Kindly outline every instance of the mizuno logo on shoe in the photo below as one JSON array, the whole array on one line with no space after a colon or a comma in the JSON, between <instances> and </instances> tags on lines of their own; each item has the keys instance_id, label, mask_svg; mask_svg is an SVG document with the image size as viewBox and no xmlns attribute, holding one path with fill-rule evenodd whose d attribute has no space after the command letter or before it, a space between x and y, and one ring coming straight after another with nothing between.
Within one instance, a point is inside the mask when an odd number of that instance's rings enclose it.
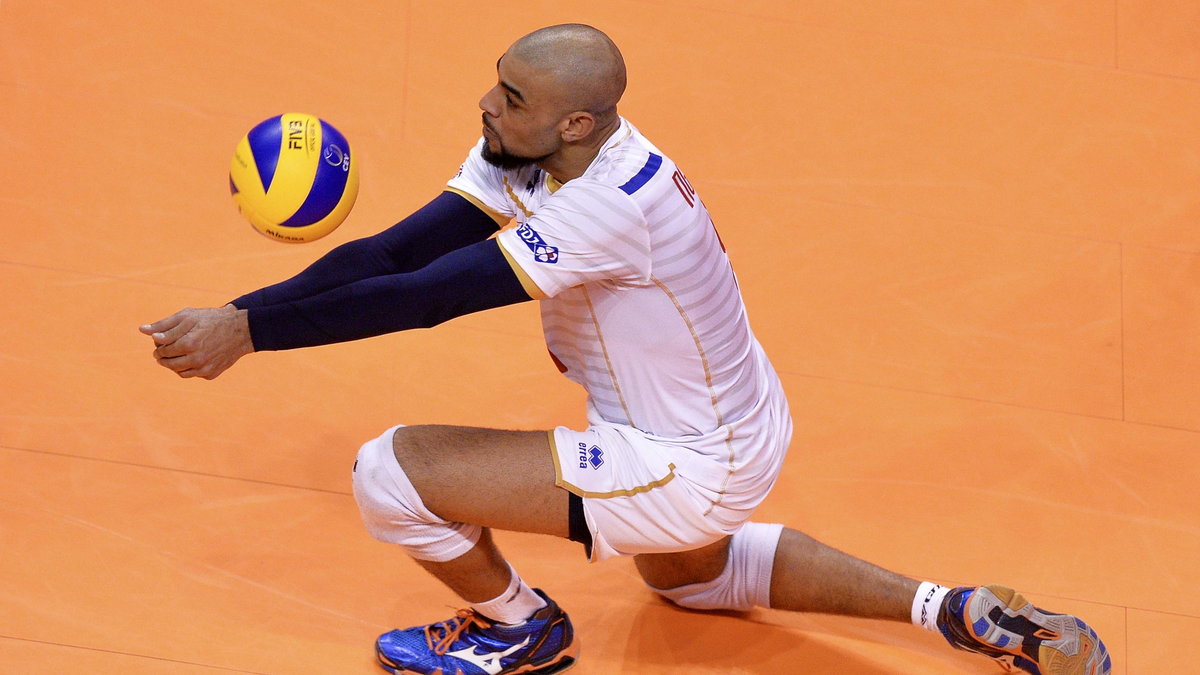
<instances>
[{"instance_id":1,"label":"mizuno logo on shoe","mask_svg":"<svg viewBox=\"0 0 1200 675\"><path fill-rule=\"evenodd\" d=\"M502 671L501 659L510 655L529 644L530 639L527 635L525 640L503 651L480 654L475 653L475 646L470 646L456 651L448 652L447 655L472 663L490 675L495 675Z\"/></svg>"}]
</instances>

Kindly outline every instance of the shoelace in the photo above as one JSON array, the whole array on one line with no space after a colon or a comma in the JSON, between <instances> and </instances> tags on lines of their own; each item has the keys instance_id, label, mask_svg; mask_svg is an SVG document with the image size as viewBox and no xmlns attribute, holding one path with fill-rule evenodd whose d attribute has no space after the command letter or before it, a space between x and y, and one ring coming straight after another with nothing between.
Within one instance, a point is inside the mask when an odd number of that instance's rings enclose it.
<instances>
[{"instance_id":1,"label":"shoelace","mask_svg":"<svg viewBox=\"0 0 1200 675\"><path fill-rule=\"evenodd\" d=\"M454 618L447 621L425 627L424 632L428 647L440 656L446 654L462 633L472 626L486 628L491 625L471 609L460 609ZM434 635L440 629L441 635Z\"/></svg>"}]
</instances>

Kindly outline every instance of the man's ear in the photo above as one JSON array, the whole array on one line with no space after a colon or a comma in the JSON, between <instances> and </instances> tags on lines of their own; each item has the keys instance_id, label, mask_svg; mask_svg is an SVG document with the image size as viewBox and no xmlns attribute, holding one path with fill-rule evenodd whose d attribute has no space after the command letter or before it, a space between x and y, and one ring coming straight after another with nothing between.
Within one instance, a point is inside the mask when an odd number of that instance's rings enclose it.
<instances>
[{"instance_id":1,"label":"man's ear","mask_svg":"<svg viewBox=\"0 0 1200 675\"><path fill-rule=\"evenodd\" d=\"M562 121L560 134L563 141L568 143L580 141L590 135L596 126L596 120L592 113L585 111L578 111L571 113Z\"/></svg>"}]
</instances>

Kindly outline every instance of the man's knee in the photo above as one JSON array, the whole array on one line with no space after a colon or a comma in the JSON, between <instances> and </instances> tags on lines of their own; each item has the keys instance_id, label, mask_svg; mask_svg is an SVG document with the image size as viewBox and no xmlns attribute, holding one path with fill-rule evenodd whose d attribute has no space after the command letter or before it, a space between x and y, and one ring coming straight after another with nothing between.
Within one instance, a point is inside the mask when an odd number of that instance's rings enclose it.
<instances>
[{"instance_id":1,"label":"man's knee","mask_svg":"<svg viewBox=\"0 0 1200 675\"><path fill-rule=\"evenodd\" d=\"M403 427L393 427L379 437L361 445L354 467L352 480L355 498L367 531L378 540L399 545L416 559L440 562L454 559L468 552L479 539L481 528L474 525L446 521L438 517L427 508L396 458L393 439L397 437L404 438Z\"/></svg>"},{"instance_id":2,"label":"man's knee","mask_svg":"<svg viewBox=\"0 0 1200 675\"><path fill-rule=\"evenodd\" d=\"M398 425L383 434L389 437L391 446L398 457L419 458L423 449L429 444L429 438L437 427L426 425L409 426L405 425Z\"/></svg>"},{"instance_id":3,"label":"man's knee","mask_svg":"<svg viewBox=\"0 0 1200 675\"><path fill-rule=\"evenodd\" d=\"M656 592L682 607L703 610L729 610L746 611L756 606L769 608L772 565L777 545L783 529L782 525L747 522L731 539L725 566L718 576L708 581L667 589L651 588Z\"/></svg>"}]
</instances>

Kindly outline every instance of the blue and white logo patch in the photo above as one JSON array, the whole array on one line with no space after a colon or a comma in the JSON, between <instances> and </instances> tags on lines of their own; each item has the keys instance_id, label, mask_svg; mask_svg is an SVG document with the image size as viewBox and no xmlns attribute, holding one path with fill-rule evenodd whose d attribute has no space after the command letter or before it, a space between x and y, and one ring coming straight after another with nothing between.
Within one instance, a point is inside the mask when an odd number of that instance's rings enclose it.
<instances>
[{"instance_id":1,"label":"blue and white logo patch","mask_svg":"<svg viewBox=\"0 0 1200 675\"><path fill-rule=\"evenodd\" d=\"M597 446L593 445L589 448L586 443L578 443L578 460L580 469L586 469L590 465L592 469L599 469L604 463L604 454L602 449Z\"/></svg>"},{"instance_id":2,"label":"blue and white logo patch","mask_svg":"<svg viewBox=\"0 0 1200 675\"><path fill-rule=\"evenodd\" d=\"M527 223L520 225L516 232L521 239L530 249L534 253L534 257L537 262L550 264L554 264L558 262L559 254L558 248L550 245Z\"/></svg>"}]
</instances>

